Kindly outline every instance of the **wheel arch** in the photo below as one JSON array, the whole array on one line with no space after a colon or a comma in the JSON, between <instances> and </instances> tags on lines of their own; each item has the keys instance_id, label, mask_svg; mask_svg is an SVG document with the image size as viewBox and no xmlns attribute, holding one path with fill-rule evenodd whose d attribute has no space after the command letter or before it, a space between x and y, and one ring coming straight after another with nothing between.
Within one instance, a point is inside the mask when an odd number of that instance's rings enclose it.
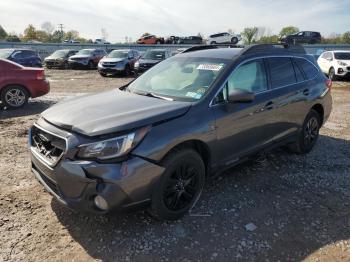
<instances>
[{"instance_id":1,"label":"wheel arch","mask_svg":"<svg viewBox=\"0 0 350 262\"><path fill-rule=\"evenodd\" d=\"M312 110L316 111L319 115L321 120L321 125L323 124L324 118L324 109L322 105L318 103L314 105L311 107L311 111Z\"/></svg>"},{"instance_id":2,"label":"wheel arch","mask_svg":"<svg viewBox=\"0 0 350 262\"><path fill-rule=\"evenodd\" d=\"M206 175L207 177L210 173L211 161L211 152L209 146L204 142L200 140L194 139L193 139L181 142L173 147L165 154L161 160L161 162L163 162L165 158L174 152L183 149L192 149L196 151L201 157L204 163L206 171Z\"/></svg>"},{"instance_id":3,"label":"wheel arch","mask_svg":"<svg viewBox=\"0 0 350 262\"><path fill-rule=\"evenodd\" d=\"M16 86L22 87L28 94L29 97L32 97L32 93L30 91L25 85L16 83L10 83L12 84L7 84L1 87L0 88L0 96L1 98L2 94L7 87Z\"/></svg>"}]
</instances>

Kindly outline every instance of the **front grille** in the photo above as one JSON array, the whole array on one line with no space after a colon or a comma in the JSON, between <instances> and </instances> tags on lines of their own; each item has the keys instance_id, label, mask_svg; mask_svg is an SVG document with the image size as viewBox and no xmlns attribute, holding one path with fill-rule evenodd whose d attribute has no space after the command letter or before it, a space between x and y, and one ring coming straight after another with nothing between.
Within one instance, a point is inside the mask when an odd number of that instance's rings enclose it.
<instances>
[{"instance_id":1,"label":"front grille","mask_svg":"<svg viewBox=\"0 0 350 262\"><path fill-rule=\"evenodd\" d=\"M60 196L60 194L57 184L53 181L47 177L39 170L34 166L36 165L33 165L33 167L37 173L38 173L40 177L44 182L56 195Z\"/></svg>"},{"instance_id":2,"label":"front grille","mask_svg":"<svg viewBox=\"0 0 350 262\"><path fill-rule=\"evenodd\" d=\"M118 64L116 63L109 62L106 62L102 63L103 68L104 67L111 68L116 66Z\"/></svg>"},{"instance_id":3,"label":"front grille","mask_svg":"<svg viewBox=\"0 0 350 262\"><path fill-rule=\"evenodd\" d=\"M54 166L60 160L64 153L66 149L66 140L62 138L47 132L41 129L36 126L33 126L30 133L30 140L31 150L35 152L35 154L39 156L44 162L50 166Z\"/></svg>"}]
</instances>

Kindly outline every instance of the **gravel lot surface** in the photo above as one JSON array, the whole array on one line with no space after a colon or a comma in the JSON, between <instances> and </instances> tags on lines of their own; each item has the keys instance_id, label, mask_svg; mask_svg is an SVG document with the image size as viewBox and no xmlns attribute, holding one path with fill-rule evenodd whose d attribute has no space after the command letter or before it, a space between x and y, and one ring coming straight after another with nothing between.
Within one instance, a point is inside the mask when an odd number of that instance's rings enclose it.
<instances>
[{"instance_id":1,"label":"gravel lot surface","mask_svg":"<svg viewBox=\"0 0 350 262\"><path fill-rule=\"evenodd\" d=\"M51 82L51 93L44 97L33 100L23 109L9 111L0 109L0 261L207 261L350 261L350 83L336 83L332 91L334 104L332 114L328 122L321 130L321 135L317 145L310 154L303 156L291 154L281 149L263 154L258 158L228 171L207 183L203 195L194 210L180 221L166 223L155 220L144 211L140 211L100 216L72 212L52 198L34 178L29 168L30 162L27 147L27 131L43 110L65 97L110 89L127 83L132 78L102 78L94 71L78 71L48 70L47 74Z\"/></svg>"}]
</instances>

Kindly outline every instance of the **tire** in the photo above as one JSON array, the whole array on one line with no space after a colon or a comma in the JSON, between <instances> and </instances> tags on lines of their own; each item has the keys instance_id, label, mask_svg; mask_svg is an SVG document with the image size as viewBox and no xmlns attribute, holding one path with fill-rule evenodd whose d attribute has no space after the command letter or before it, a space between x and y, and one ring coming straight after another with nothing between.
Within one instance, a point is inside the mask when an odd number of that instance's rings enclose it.
<instances>
[{"instance_id":1,"label":"tire","mask_svg":"<svg viewBox=\"0 0 350 262\"><path fill-rule=\"evenodd\" d=\"M131 70L129 65L128 64L125 68L124 72L124 76L130 76L131 74Z\"/></svg>"},{"instance_id":2,"label":"tire","mask_svg":"<svg viewBox=\"0 0 350 262\"><path fill-rule=\"evenodd\" d=\"M332 81L336 81L338 79L336 75L335 70L332 66L329 70L328 76Z\"/></svg>"},{"instance_id":3,"label":"tire","mask_svg":"<svg viewBox=\"0 0 350 262\"><path fill-rule=\"evenodd\" d=\"M238 42L238 38L237 37L233 37L231 40L232 45L233 44L237 44Z\"/></svg>"},{"instance_id":4,"label":"tire","mask_svg":"<svg viewBox=\"0 0 350 262\"><path fill-rule=\"evenodd\" d=\"M216 43L217 42L214 41L210 42L210 45L215 45Z\"/></svg>"},{"instance_id":5,"label":"tire","mask_svg":"<svg viewBox=\"0 0 350 262\"><path fill-rule=\"evenodd\" d=\"M29 98L29 94L27 90L23 87L14 85L13 86L9 86L4 89L1 93L1 101L4 107L7 107L12 109L17 108L19 108L23 106L27 103Z\"/></svg>"},{"instance_id":6,"label":"tire","mask_svg":"<svg viewBox=\"0 0 350 262\"><path fill-rule=\"evenodd\" d=\"M312 108L308 114L305 119L302 128L299 132L297 139L294 143L289 145L289 149L294 152L298 154L305 154L311 151L316 143L319 136L319 130L321 126L321 118L319 114L314 110Z\"/></svg>"},{"instance_id":7,"label":"tire","mask_svg":"<svg viewBox=\"0 0 350 262\"><path fill-rule=\"evenodd\" d=\"M64 62L62 66L62 69L66 69L65 70L69 69L69 65L68 62Z\"/></svg>"},{"instance_id":8,"label":"tire","mask_svg":"<svg viewBox=\"0 0 350 262\"><path fill-rule=\"evenodd\" d=\"M105 73L99 72L99 74L103 77L107 77L107 74Z\"/></svg>"},{"instance_id":9,"label":"tire","mask_svg":"<svg viewBox=\"0 0 350 262\"><path fill-rule=\"evenodd\" d=\"M201 194L205 183L205 166L201 157L195 150L185 148L174 151L166 158L163 163L165 170L159 182L156 186L152 196L150 212L153 216L161 220L176 220L182 217L195 205Z\"/></svg>"},{"instance_id":10,"label":"tire","mask_svg":"<svg viewBox=\"0 0 350 262\"><path fill-rule=\"evenodd\" d=\"M93 61L90 60L88 63L88 69L92 69L90 70L95 69L95 65L94 65Z\"/></svg>"}]
</instances>

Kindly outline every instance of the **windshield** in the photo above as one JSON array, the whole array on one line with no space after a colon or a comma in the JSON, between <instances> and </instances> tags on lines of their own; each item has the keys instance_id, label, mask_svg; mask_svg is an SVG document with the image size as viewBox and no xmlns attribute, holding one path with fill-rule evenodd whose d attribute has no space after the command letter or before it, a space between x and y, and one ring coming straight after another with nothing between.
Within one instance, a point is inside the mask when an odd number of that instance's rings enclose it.
<instances>
[{"instance_id":1,"label":"windshield","mask_svg":"<svg viewBox=\"0 0 350 262\"><path fill-rule=\"evenodd\" d=\"M2 49L4 50L0 50L0 58L7 59L13 52L13 50L7 49Z\"/></svg>"},{"instance_id":2,"label":"windshield","mask_svg":"<svg viewBox=\"0 0 350 262\"><path fill-rule=\"evenodd\" d=\"M336 52L334 53L335 59L340 60L350 60L350 52L341 52L343 53L339 52Z\"/></svg>"},{"instance_id":3,"label":"windshield","mask_svg":"<svg viewBox=\"0 0 350 262\"><path fill-rule=\"evenodd\" d=\"M143 56L142 58L144 59L155 60L161 60L165 59L165 51L146 51L146 52Z\"/></svg>"},{"instance_id":4,"label":"windshield","mask_svg":"<svg viewBox=\"0 0 350 262\"><path fill-rule=\"evenodd\" d=\"M107 55L107 58L127 58L128 56L128 51L113 51Z\"/></svg>"},{"instance_id":5,"label":"windshield","mask_svg":"<svg viewBox=\"0 0 350 262\"><path fill-rule=\"evenodd\" d=\"M64 50L57 50L59 51L55 51L51 56L53 58L61 58L65 57L68 53L70 51Z\"/></svg>"},{"instance_id":6,"label":"windshield","mask_svg":"<svg viewBox=\"0 0 350 262\"><path fill-rule=\"evenodd\" d=\"M90 55L93 51L94 50L85 49L83 49L79 51L76 55Z\"/></svg>"},{"instance_id":7,"label":"windshield","mask_svg":"<svg viewBox=\"0 0 350 262\"><path fill-rule=\"evenodd\" d=\"M183 101L196 101L202 98L226 65L222 60L207 58L177 57L173 57L158 64L142 75L129 85L128 91L145 95L148 94L156 95Z\"/></svg>"}]
</instances>

